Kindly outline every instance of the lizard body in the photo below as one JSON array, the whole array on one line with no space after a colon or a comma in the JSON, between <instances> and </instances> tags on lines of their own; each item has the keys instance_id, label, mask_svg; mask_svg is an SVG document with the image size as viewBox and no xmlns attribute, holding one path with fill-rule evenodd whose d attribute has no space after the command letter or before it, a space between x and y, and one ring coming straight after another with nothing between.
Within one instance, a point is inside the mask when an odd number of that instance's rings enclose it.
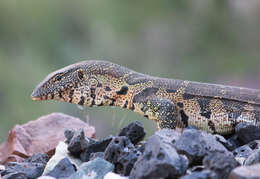
<instances>
[{"instance_id":1,"label":"lizard body","mask_svg":"<svg viewBox=\"0 0 260 179\"><path fill-rule=\"evenodd\" d=\"M162 78L154 77L140 73L134 71L116 64L104 61L98 61L90 60L71 65L54 72L47 76L45 80L36 87L32 95L32 100L57 100L82 105L87 107L98 106L117 106L129 109L150 119L156 121L159 128L173 128L177 127L182 128L192 125L200 129L213 133L228 134L233 132L236 124L242 122L246 122L260 127L260 90L212 84L186 81Z\"/></svg>"}]
</instances>

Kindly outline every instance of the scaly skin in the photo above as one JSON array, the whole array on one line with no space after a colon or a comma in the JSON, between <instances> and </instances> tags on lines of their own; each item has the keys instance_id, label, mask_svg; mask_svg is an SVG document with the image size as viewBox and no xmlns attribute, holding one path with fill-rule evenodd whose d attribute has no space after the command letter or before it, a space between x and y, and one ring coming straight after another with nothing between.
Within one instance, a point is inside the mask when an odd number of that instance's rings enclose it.
<instances>
[{"instance_id":1,"label":"scaly skin","mask_svg":"<svg viewBox=\"0 0 260 179\"><path fill-rule=\"evenodd\" d=\"M258 126L260 125L260 90L219 85L178 80L154 77L139 73L113 63L102 61L85 61L69 66L52 73L46 77L44 81L37 86L32 95L32 100L57 100L82 105L87 107L98 106L117 106L129 109L148 118L157 122L159 128L183 128L189 125L192 125L198 128L212 133L227 134L232 133L236 124L243 122Z\"/></svg>"}]
</instances>

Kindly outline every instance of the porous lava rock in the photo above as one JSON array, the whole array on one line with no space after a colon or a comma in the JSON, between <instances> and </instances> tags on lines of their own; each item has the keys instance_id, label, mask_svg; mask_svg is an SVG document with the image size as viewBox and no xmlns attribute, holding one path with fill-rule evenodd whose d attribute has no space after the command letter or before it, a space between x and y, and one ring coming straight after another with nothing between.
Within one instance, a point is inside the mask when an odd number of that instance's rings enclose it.
<instances>
[{"instance_id":1,"label":"porous lava rock","mask_svg":"<svg viewBox=\"0 0 260 179\"><path fill-rule=\"evenodd\" d=\"M239 164L232 155L227 155L224 153L214 152L216 153L211 153L204 158L203 161L204 166L208 169L215 172L218 178L219 179L229 178L228 177L229 175L232 170L233 169L239 166Z\"/></svg>"},{"instance_id":2,"label":"porous lava rock","mask_svg":"<svg viewBox=\"0 0 260 179\"><path fill-rule=\"evenodd\" d=\"M137 159L141 154L134 146L131 142L129 138L125 136L118 136L114 138L107 147L104 153L104 159L114 164L115 166L114 172L117 173L127 176L129 175Z\"/></svg>"},{"instance_id":3,"label":"porous lava rock","mask_svg":"<svg viewBox=\"0 0 260 179\"><path fill-rule=\"evenodd\" d=\"M188 167L188 160L184 155L179 155L175 149L171 139L167 137L163 138L158 136L166 136L164 135L159 135L160 131L155 135L149 137L145 145L144 153L139 157L132 170L130 174L130 179L134 179L163 178L176 178L182 175L184 175Z\"/></svg>"},{"instance_id":4,"label":"porous lava rock","mask_svg":"<svg viewBox=\"0 0 260 179\"><path fill-rule=\"evenodd\" d=\"M146 133L143 126L139 121L134 121L136 122L131 123L125 127L121 129L118 135L119 136L127 136L134 145L135 145L139 142L144 139Z\"/></svg>"},{"instance_id":5,"label":"porous lava rock","mask_svg":"<svg viewBox=\"0 0 260 179\"><path fill-rule=\"evenodd\" d=\"M205 132L193 129L185 129L182 134L179 138L175 143L175 147L180 154L185 154L188 158L191 164L201 164L204 157L209 154L217 152L224 153L227 155L233 155L220 143L219 143L213 135Z\"/></svg>"}]
</instances>

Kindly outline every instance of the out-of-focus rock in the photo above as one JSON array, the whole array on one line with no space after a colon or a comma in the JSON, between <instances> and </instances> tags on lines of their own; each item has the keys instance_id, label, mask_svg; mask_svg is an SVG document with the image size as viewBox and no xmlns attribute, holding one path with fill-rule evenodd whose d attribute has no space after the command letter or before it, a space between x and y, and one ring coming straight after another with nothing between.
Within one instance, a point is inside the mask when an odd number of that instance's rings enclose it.
<instances>
[{"instance_id":1,"label":"out-of-focus rock","mask_svg":"<svg viewBox=\"0 0 260 179\"><path fill-rule=\"evenodd\" d=\"M118 174L111 172L107 173L104 177L104 179L128 179L128 177L122 176Z\"/></svg>"},{"instance_id":2,"label":"out-of-focus rock","mask_svg":"<svg viewBox=\"0 0 260 179\"><path fill-rule=\"evenodd\" d=\"M245 161L244 164L247 165L251 165L255 164L260 163L260 149L257 149L259 150L255 150Z\"/></svg>"},{"instance_id":3,"label":"out-of-focus rock","mask_svg":"<svg viewBox=\"0 0 260 179\"><path fill-rule=\"evenodd\" d=\"M80 159L76 158L70 154L68 150L67 149L68 144L64 143L65 142L60 142L57 147L55 153L48 162L44 170L43 175L44 175L50 172L50 171L54 169L54 168L62 159L67 158L68 158L73 165L77 168L82 164L82 161Z\"/></svg>"},{"instance_id":4,"label":"out-of-focus rock","mask_svg":"<svg viewBox=\"0 0 260 179\"><path fill-rule=\"evenodd\" d=\"M70 176L74 173L75 173L76 169L73 165L68 158L65 158L63 159L55 166L53 170L46 174L47 176L51 176L55 178L64 179Z\"/></svg>"},{"instance_id":5,"label":"out-of-focus rock","mask_svg":"<svg viewBox=\"0 0 260 179\"><path fill-rule=\"evenodd\" d=\"M15 173L10 173L2 177L2 179L28 179L28 178L24 173L20 172L13 172Z\"/></svg>"},{"instance_id":6,"label":"out-of-focus rock","mask_svg":"<svg viewBox=\"0 0 260 179\"><path fill-rule=\"evenodd\" d=\"M230 155L226 155L223 153L215 152L217 153L212 153L208 155L203 159L203 163L207 169L208 169L215 172L218 178L221 179L228 178L229 175L232 170L233 169L240 165L239 164L234 158L234 157Z\"/></svg>"},{"instance_id":7,"label":"out-of-focus rock","mask_svg":"<svg viewBox=\"0 0 260 179\"><path fill-rule=\"evenodd\" d=\"M235 127L235 131L238 137L239 141L243 142L241 143L243 144L247 144L252 141L255 140L260 140L260 128L256 126L251 125L246 123L240 123Z\"/></svg>"},{"instance_id":8,"label":"out-of-focus rock","mask_svg":"<svg viewBox=\"0 0 260 179\"><path fill-rule=\"evenodd\" d=\"M34 179L42 175L43 171L48 160L48 156L45 154L36 154L31 157L21 162L9 162L5 164L5 170L0 174L6 178L20 178L25 176L25 178Z\"/></svg>"},{"instance_id":9,"label":"out-of-focus rock","mask_svg":"<svg viewBox=\"0 0 260 179\"><path fill-rule=\"evenodd\" d=\"M241 166L234 169L232 171L230 174L229 179L259 179L260 177L260 164L254 164L256 165L246 166Z\"/></svg>"},{"instance_id":10,"label":"out-of-focus rock","mask_svg":"<svg viewBox=\"0 0 260 179\"><path fill-rule=\"evenodd\" d=\"M161 135L157 134L152 136L148 138L147 142L145 145L145 149L143 154L139 157L132 170L130 174L130 178L133 179L159 178L176 178L180 176L185 174L188 166L188 159L184 156L178 154L170 138L166 137L163 139L158 136L165 136Z\"/></svg>"},{"instance_id":11,"label":"out-of-focus rock","mask_svg":"<svg viewBox=\"0 0 260 179\"><path fill-rule=\"evenodd\" d=\"M86 178L93 179L103 179L104 177L107 173L112 171L114 167L113 164L112 164L108 162L103 159L99 158L97 158L95 159L90 161L82 164L76 173L72 174L68 179L88 179Z\"/></svg>"},{"instance_id":12,"label":"out-of-focus rock","mask_svg":"<svg viewBox=\"0 0 260 179\"><path fill-rule=\"evenodd\" d=\"M91 137L95 137L95 129L84 122L77 118L60 113L53 113L48 115L40 117L36 120L32 121L22 125L17 125L9 132L7 141L0 145L0 160L3 164L8 161L9 156L13 156L11 159L12 161L17 159L14 156L25 158L31 156L35 153L46 153L51 156L53 154L56 147L59 141L64 141L65 138L63 133L65 129L69 127L76 130L83 127L86 136Z\"/></svg>"},{"instance_id":13,"label":"out-of-focus rock","mask_svg":"<svg viewBox=\"0 0 260 179\"><path fill-rule=\"evenodd\" d=\"M146 133L143 126L139 121L134 121L136 122L131 123L125 127L121 129L118 136L127 136L134 145L135 145L139 142L144 139Z\"/></svg>"},{"instance_id":14,"label":"out-of-focus rock","mask_svg":"<svg viewBox=\"0 0 260 179\"><path fill-rule=\"evenodd\" d=\"M107 147L104 153L104 159L114 164L115 166L114 172L117 173L127 176L129 175L137 159L141 154L142 153L138 151L131 142L128 137L124 136L118 136L114 138Z\"/></svg>"},{"instance_id":15,"label":"out-of-focus rock","mask_svg":"<svg viewBox=\"0 0 260 179\"><path fill-rule=\"evenodd\" d=\"M180 178L181 179L217 179L217 175L212 171L208 170L204 170L200 172L194 172L188 175L186 175Z\"/></svg>"},{"instance_id":16,"label":"out-of-focus rock","mask_svg":"<svg viewBox=\"0 0 260 179\"><path fill-rule=\"evenodd\" d=\"M220 152L220 153L224 153L227 155L233 155L220 143L219 143L213 135L202 131L191 129L185 129L180 138L176 141L175 146L178 152L178 153L186 155L191 163L196 164L201 164L202 162L203 157L211 153Z\"/></svg>"}]
</instances>

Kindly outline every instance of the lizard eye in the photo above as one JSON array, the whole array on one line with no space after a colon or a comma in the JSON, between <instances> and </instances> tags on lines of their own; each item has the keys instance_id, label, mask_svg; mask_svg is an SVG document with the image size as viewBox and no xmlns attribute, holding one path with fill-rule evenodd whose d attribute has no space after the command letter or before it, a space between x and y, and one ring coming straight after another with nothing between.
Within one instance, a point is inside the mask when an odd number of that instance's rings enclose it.
<instances>
[{"instance_id":1,"label":"lizard eye","mask_svg":"<svg viewBox=\"0 0 260 179\"><path fill-rule=\"evenodd\" d=\"M77 73L78 78L81 80L84 78L84 74L82 70L79 70Z\"/></svg>"},{"instance_id":2,"label":"lizard eye","mask_svg":"<svg viewBox=\"0 0 260 179\"><path fill-rule=\"evenodd\" d=\"M56 80L59 81L63 78L61 77L63 76L59 75L57 77L56 75Z\"/></svg>"}]
</instances>

